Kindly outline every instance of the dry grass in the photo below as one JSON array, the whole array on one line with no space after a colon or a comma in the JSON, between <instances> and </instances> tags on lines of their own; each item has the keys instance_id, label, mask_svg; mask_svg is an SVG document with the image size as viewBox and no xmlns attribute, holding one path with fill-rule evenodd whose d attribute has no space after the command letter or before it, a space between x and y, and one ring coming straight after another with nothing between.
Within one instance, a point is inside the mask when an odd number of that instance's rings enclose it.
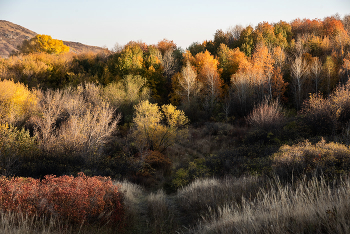
<instances>
[{"instance_id":1,"label":"dry grass","mask_svg":"<svg viewBox=\"0 0 350 234\"><path fill-rule=\"evenodd\" d=\"M123 182L115 182L121 185L120 191L123 192L124 198L124 205L126 208L126 220L124 232L127 233L174 233L178 227L176 205L171 197L166 195L162 189L154 192L148 192L138 185L133 184L124 180Z\"/></svg>"},{"instance_id":2,"label":"dry grass","mask_svg":"<svg viewBox=\"0 0 350 234\"><path fill-rule=\"evenodd\" d=\"M0 212L0 233L3 234L56 234L71 233L71 231L56 219L52 217L50 218L40 218L33 216L29 217L23 214L13 213L8 213Z\"/></svg>"},{"instance_id":3,"label":"dry grass","mask_svg":"<svg viewBox=\"0 0 350 234\"><path fill-rule=\"evenodd\" d=\"M176 197L176 201L178 208L183 215L183 222L187 224L193 223L203 215L210 209L214 210L219 206L233 202L240 202L243 196L246 197L254 197L258 192L263 181L256 177L244 177L240 178L229 178L221 179L209 178L196 180L187 186L178 191Z\"/></svg>"},{"instance_id":4,"label":"dry grass","mask_svg":"<svg viewBox=\"0 0 350 234\"><path fill-rule=\"evenodd\" d=\"M350 201L348 198L350 193L350 179L348 178L339 182L339 185L333 188L323 180L312 179L311 181L302 181L294 188L287 186L281 186L279 183L271 182L274 188L269 190L262 190L254 200L244 199L240 204L236 203L229 203L218 207L218 211L213 210L209 211L207 217L203 218L202 223L188 232L192 233L349 233L350 227L349 215Z\"/></svg>"}]
</instances>

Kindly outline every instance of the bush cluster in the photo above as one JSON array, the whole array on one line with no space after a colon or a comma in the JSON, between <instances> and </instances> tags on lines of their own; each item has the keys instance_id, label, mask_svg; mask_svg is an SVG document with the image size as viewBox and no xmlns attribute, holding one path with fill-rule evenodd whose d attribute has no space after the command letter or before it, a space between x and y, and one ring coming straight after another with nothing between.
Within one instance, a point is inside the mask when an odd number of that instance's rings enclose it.
<instances>
[{"instance_id":1,"label":"bush cluster","mask_svg":"<svg viewBox=\"0 0 350 234\"><path fill-rule=\"evenodd\" d=\"M48 175L42 180L30 178L15 177L13 178L0 177L0 209L4 212L19 213L23 213L29 216L35 215L42 216L53 216L61 220L80 224L86 221L93 223L95 222L103 224L107 223L112 224L117 224L123 220L123 198L119 190L118 186L113 184L110 178L97 176L93 177L88 177L81 173L77 177L69 176L63 176L57 177L52 175Z\"/></svg>"}]
</instances>

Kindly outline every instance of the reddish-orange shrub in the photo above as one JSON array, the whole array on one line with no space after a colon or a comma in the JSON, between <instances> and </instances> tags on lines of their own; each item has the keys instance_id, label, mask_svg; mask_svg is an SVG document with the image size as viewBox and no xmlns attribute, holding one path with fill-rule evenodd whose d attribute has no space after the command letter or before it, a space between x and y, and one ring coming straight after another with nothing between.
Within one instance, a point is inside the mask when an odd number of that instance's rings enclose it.
<instances>
[{"instance_id":1,"label":"reddish-orange shrub","mask_svg":"<svg viewBox=\"0 0 350 234\"><path fill-rule=\"evenodd\" d=\"M83 221L94 222L110 222L115 224L121 221L123 216L122 196L118 190L118 186L114 185L110 178L97 176L93 177L88 177L81 173L76 177L70 176L63 176L57 177L53 175L48 175L42 180L30 178L12 178L0 177L0 210L7 212L22 212L28 215L52 215L61 219L68 220L75 223L82 223Z\"/></svg>"}]
</instances>

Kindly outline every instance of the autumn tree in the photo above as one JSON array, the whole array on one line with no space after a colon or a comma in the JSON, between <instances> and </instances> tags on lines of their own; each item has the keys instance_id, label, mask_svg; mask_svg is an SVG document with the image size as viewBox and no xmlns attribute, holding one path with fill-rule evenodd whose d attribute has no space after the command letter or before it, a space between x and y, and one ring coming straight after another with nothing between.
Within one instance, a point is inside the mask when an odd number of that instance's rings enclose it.
<instances>
[{"instance_id":1,"label":"autumn tree","mask_svg":"<svg viewBox=\"0 0 350 234\"><path fill-rule=\"evenodd\" d=\"M142 162L149 151L158 151L162 153L178 139L186 137L187 133L185 126L188 122L188 120L183 111L177 109L172 104L164 105L160 108L157 104L153 104L146 100L135 106L135 115L133 119L134 127L132 135L135 140L141 154Z\"/></svg>"},{"instance_id":2,"label":"autumn tree","mask_svg":"<svg viewBox=\"0 0 350 234\"><path fill-rule=\"evenodd\" d=\"M29 90L24 84L20 83L16 83L12 81L8 80L0 81L0 123L4 123L17 124L18 122L22 122L29 118L31 114L35 111L36 105L38 101L38 98L35 92Z\"/></svg>"},{"instance_id":3,"label":"autumn tree","mask_svg":"<svg viewBox=\"0 0 350 234\"><path fill-rule=\"evenodd\" d=\"M222 70L222 79L226 85L230 85L231 76L237 72L239 68L240 64L247 60L246 55L242 52L241 52L239 48L231 49L226 45L225 44L221 44L217 52L218 56L217 58L219 62L218 67L218 68Z\"/></svg>"},{"instance_id":4,"label":"autumn tree","mask_svg":"<svg viewBox=\"0 0 350 234\"><path fill-rule=\"evenodd\" d=\"M336 84L335 76L336 68L336 64L332 56L327 56L325 61L323 65L323 72L325 76L325 78L323 81L324 92L328 94L330 94L330 93L332 89Z\"/></svg>"},{"instance_id":5,"label":"autumn tree","mask_svg":"<svg viewBox=\"0 0 350 234\"><path fill-rule=\"evenodd\" d=\"M211 55L209 51L207 51L200 53L196 54L195 59L195 63L198 73L198 81L202 87L201 94L202 100L204 100L204 106L207 112L211 113L215 103L216 103L217 99L221 93L222 80L220 79L220 75L218 71L218 60Z\"/></svg>"},{"instance_id":6,"label":"autumn tree","mask_svg":"<svg viewBox=\"0 0 350 234\"><path fill-rule=\"evenodd\" d=\"M343 83L344 83L350 79L350 73L349 75L350 67L350 54L349 52L343 60L342 69L343 75L346 77L343 79Z\"/></svg>"},{"instance_id":7,"label":"autumn tree","mask_svg":"<svg viewBox=\"0 0 350 234\"><path fill-rule=\"evenodd\" d=\"M196 78L197 78L197 74L196 71L194 71L189 61L187 61L186 65L182 68L181 73L182 76L179 76L179 83L184 92L184 96L186 96L187 102L190 103L190 96L196 93L198 90L197 91L198 86Z\"/></svg>"},{"instance_id":8,"label":"autumn tree","mask_svg":"<svg viewBox=\"0 0 350 234\"><path fill-rule=\"evenodd\" d=\"M276 45L279 46L284 49L288 47L292 39L292 28L290 24L286 22L282 21L278 21L280 22L274 24L274 32L276 39Z\"/></svg>"},{"instance_id":9,"label":"autumn tree","mask_svg":"<svg viewBox=\"0 0 350 234\"><path fill-rule=\"evenodd\" d=\"M274 64L275 68L279 68L282 72L284 70L286 58L286 54L284 50L279 46L275 47L274 47L272 51L272 57L274 61Z\"/></svg>"},{"instance_id":10,"label":"autumn tree","mask_svg":"<svg viewBox=\"0 0 350 234\"><path fill-rule=\"evenodd\" d=\"M280 69L281 68L275 68L273 72L273 75L271 79L271 95L273 99L283 100L285 92L286 92L288 84L283 78L283 75Z\"/></svg>"},{"instance_id":11,"label":"autumn tree","mask_svg":"<svg viewBox=\"0 0 350 234\"><path fill-rule=\"evenodd\" d=\"M312 75L312 79L314 82L315 88L315 92L318 93L319 87L321 80L322 63L318 57L314 57L312 60L310 67L310 70Z\"/></svg>"},{"instance_id":12,"label":"autumn tree","mask_svg":"<svg viewBox=\"0 0 350 234\"><path fill-rule=\"evenodd\" d=\"M299 110L304 97L303 92L304 84L306 80L306 75L308 70L308 66L305 60L300 56L297 56L293 62L292 60L291 68L292 84L294 88L294 98L297 110L298 108Z\"/></svg>"},{"instance_id":13,"label":"autumn tree","mask_svg":"<svg viewBox=\"0 0 350 234\"><path fill-rule=\"evenodd\" d=\"M254 31L255 37L255 44L263 43L264 44L269 48L273 48L276 43L276 38L274 32L274 27L270 24L267 22L262 22L261 24L260 22Z\"/></svg>"},{"instance_id":14,"label":"autumn tree","mask_svg":"<svg viewBox=\"0 0 350 234\"><path fill-rule=\"evenodd\" d=\"M26 54L36 52L45 52L51 54L59 54L67 52L69 52L69 47L63 44L62 40L52 39L52 36L39 34L29 40L25 40L22 45L23 46L19 47L19 52L22 53Z\"/></svg>"},{"instance_id":15,"label":"autumn tree","mask_svg":"<svg viewBox=\"0 0 350 234\"><path fill-rule=\"evenodd\" d=\"M268 48L263 44L259 44L255 50L252 56L253 67L253 71L255 74L255 84L257 88L257 97L259 101L262 101L265 95L266 92L271 99L272 97L272 88L273 66L274 62L271 53L269 53Z\"/></svg>"},{"instance_id":16,"label":"autumn tree","mask_svg":"<svg viewBox=\"0 0 350 234\"><path fill-rule=\"evenodd\" d=\"M249 26L247 27L241 31L239 42L240 44L240 50L246 54L246 56L250 57L253 51L254 45L253 30L254 30L252 26Z\"/></svg>"},{"instance_id":17,"label":"autumn tree","mask_svg":"<svg viewBox=\"0 0 350 234\"><path fill-rule=\"evenodd\" d=\"M160 41L159 41L156 46L161 52L164 57L165 52L170 50L172 51L176 49L177 47L177 45L171 40L164 39Z\"/></svg>"},{"instance_id":18,"label":"autumn tree","mask_svg":"<svg viewBox=\"0 0 350 234\"><path fill-rule=\"evenodd\" d=\"M249 112L253 105L254 89L255 89L254 84L254 75L253 66L251 62L247 60L240 65L238 72L232 75L231 80L233 92L233 101L237 107L235 111L241 116L245 116Z\"/></svg>"},{"instance_id":19,"label":"autumn tree","mask_svg":"<svg viewBox=\"0 0 350 234\"><path fill-rule=\"evenodd\" d=\"M143 58L143 48L137 43L129 43L131 44L125 46L124 51L123 49L118 59L118 69L122 76L131 74L138 75L140 74L143 68L144 59Z\"/></svg>"},{"instance_id":20,"label":"autumn tree","mask_svg":"<svg viewBox=\"0 0 350 234\"><path fill-rule=\"evenodd\" d=\"M147 81L144 77L138 76L129 75L117 82L113 82L104 87L103 92L103 96L113 107L118 109L122 114L123 120L126 122L132 122L133 110L133 106L144 100L150 99L150 90L147 86Z\"/></svg>"}]
</instances>

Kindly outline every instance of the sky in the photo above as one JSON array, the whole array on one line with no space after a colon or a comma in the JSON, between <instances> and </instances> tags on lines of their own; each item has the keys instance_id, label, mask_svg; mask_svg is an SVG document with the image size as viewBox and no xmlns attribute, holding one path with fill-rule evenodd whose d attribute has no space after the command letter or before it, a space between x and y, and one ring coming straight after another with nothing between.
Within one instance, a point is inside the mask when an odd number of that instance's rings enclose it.
<instances>
[{"instance_id":1,"label":"sky","mask_svg":"<svg viewBox=\"0 0 350 234\"><path fill-rule=\"evenodd\" d=\"M175 1L159 0L59 0L0 0L0 19L9 21L29 29L39 34L46 34L61 40L79 42L87 45L102 46L112 49L117 42L121 46L131 41L142 41L148 44L155 44L164 39L172 40L180 47L185 49L194 42L200 42L213 39L216 30L221 29L225 31L230 27L237 25L246 26L250 25L255 26L260 22L276 23L281 20L289 22L297 18L321 19L338 13L341 17L350 14L350 0L235 0L179 0Z\"/></svg>"}]
</instances>

